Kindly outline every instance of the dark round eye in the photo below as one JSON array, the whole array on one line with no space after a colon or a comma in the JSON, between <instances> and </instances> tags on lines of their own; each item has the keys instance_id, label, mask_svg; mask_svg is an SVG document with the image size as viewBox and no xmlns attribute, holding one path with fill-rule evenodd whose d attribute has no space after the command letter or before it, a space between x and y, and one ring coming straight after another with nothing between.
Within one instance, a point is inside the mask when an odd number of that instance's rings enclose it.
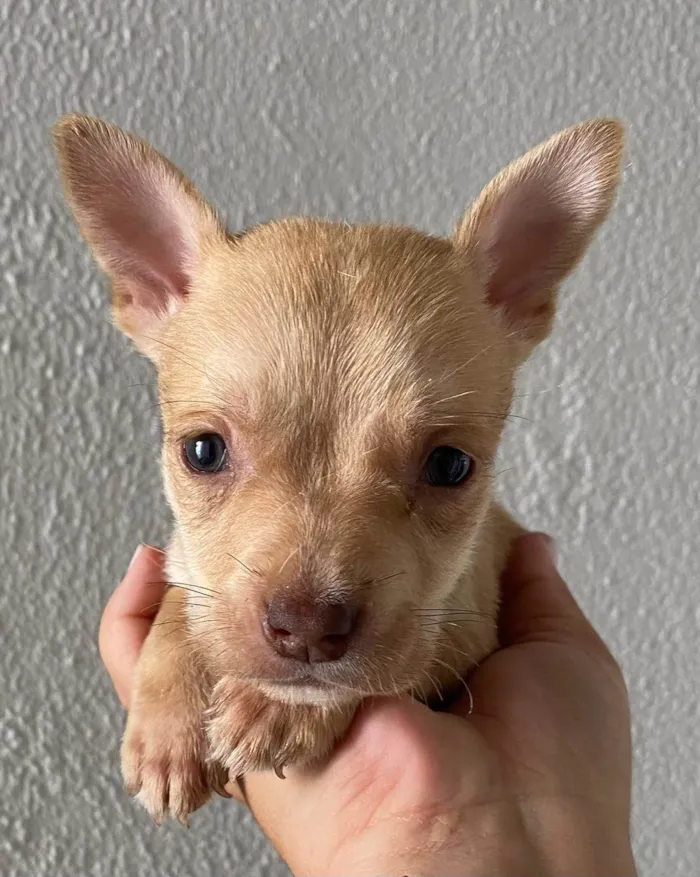
<instances>
[{"instance_id":1,"label":"dark round eye","mask_svg":"<svg viewBox=\"0 0 700 877\"><path fill-rule=\"evenodd\" d=\"M462 484L473 471L474 463L470 456L459 449L447 446L438 446L430 453L425 466L425 477L430 485L441 487L453 487Z\"/></svg>"},{"instance_id":2,"label":"dark round eye","mask_svg":"<svg viewBox=\"0 0 700 877\"><path fill-rule=\"evenodd\" d=\"M205 433L189 439L184 443L184 455L187 462L194 471L205 473L213 473L221 471L226 465L227 459L227 450L225 441L221 436L215 433Z\"/></svg>"}]
</instances>

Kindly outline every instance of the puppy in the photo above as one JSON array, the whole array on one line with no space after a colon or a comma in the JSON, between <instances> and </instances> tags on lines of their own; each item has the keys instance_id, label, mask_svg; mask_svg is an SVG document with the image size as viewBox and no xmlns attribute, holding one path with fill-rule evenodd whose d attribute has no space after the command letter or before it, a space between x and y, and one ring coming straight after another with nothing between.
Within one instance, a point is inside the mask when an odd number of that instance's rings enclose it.
<instances>
[{"instance_id":1,"label":"puppy","mask_svg":"<svg viewBox=\"0 0 700 877\"><path fill-rule=\"evenodd\" d=\"M360 701L369 695L411 692L428 702L454 694L463 676L497 646L498 577L519 526L493 501L494 459L511 404L516 370L551 329L559 285L577 263L611 206L620 175L623 131L616 120L596 120L564 130L510 165L490 183L447 240L402 227L348 224L305 217L267 223L237 235L227 232L213 209L173 165L144 142L100 120L72 114L54 128L66 195L85 238L113 285L114 321L156 365L164 428L163 472L176 524L167 553L167 592L140 659L122 750L124 781L158 822L168 813L183 822L232 776L322 760L344 734Z\"/></svg>"}]
</instances>

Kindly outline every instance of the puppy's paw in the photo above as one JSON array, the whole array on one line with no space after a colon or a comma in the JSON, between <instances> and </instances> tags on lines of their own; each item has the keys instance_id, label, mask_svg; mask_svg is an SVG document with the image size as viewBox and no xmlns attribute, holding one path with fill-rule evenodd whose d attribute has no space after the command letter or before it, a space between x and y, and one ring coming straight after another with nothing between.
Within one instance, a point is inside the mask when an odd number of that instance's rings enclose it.
<instances>
[{"instance_id":1,"label":"puppy's paw","mask_svg":"<svg viewBox=\"0 0 700 877\"><path fill-rule=\"evenodd\" d=\"M142 703L135 706L130 713L121 749L122 771L127 791L141 803L159 826L167 814L186 825L190 814L206 803L214 790L224 795L223 786L227 776L206 760L206 740L202 726L202 716L179 705L174 709Z\"/></svg>"},{"instance_id":2,"label":"puppy's paw","mask_svg":"<svg viewBox=\"0 0 700 877\"><path fill-rule=\"evenodd\" d=\"M230 679L223 679L215 688L208 713L207 731L210 745L210 758L225 768L231 781L252 771L273 770L282 777L285 766L308 765L321 760L329 755L335 744L345 733L355 712L356 704L328 707L304 704L290 704L272 700L254 689Z\"/></svg>"}]
</instances>

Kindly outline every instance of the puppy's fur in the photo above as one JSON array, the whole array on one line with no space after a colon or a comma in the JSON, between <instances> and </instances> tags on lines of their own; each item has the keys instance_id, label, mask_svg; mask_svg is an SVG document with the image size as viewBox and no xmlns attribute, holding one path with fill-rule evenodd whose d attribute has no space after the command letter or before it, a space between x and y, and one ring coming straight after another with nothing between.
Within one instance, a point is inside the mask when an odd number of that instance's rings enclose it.
<instances>
[{"instance_id":1,"label":"puppy's fur","mask_svg":"<svg viewBox=\"0 0 700 877\"><path fill-rule=\"evenodd\" d=\"M460 677L495 648L499 574L518 525L493 501L493 466L519 366L551 329L559 285L582 255L611 205L620 173L622 128L615 120L593 120L560 133L509 166L488 186L448 241L400 227L346 224L308 218L271 222L237 236L227 232L212 209L177 169L145 143L100 120L74 115L61 119L54 132L68 199L98 262L112 279L115 322L156 365L164 426L163 465L167 493L177 524L168 551L168 592L141 655L123 747L125 782L158 821L167 812L183 821L232 775L322 759L342 735L365 695L409 691L428 700L458 686ZM320 603L351 599L362 618L346 654L339 660L308 664L277 655L262 634L262 620L270 600L281 592ZM462 449L474 459L473 475L460 487L433 487L425 481L424 464L432 448L446 445ZM230 468L213 475L194 474L183 461L183 444L191 435L218 432L228 443Z\"/></svg>"}]
</instances>

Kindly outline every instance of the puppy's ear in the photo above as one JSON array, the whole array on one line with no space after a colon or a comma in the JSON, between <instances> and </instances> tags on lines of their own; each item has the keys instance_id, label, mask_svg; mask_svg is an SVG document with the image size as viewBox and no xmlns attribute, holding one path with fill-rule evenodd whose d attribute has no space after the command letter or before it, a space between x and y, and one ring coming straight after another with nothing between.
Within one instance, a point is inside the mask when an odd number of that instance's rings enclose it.
<instances>
[{"instance_id":1,"label":"puppy's ear","mask_svg":"<svg viewBox=\"0 0 700 877\"><path fill-rule=\"evenodd\" d=\"M454 236L455 245L472 256L482 279L489 302L504 313L506 319L530 348L548 335L554 314L558 287L584 253L594 233L609 211L619 182L624 135L622 125L614 120L600 119L574 126L556 135L505 168L486 188L459 225Z\"/></svg>"},{"instance_id":2,"label":"puppy's ear","mask_svg":"<svg viewBox=\"0 0 700 877\"><path fill-rule=\"evenodd\" d=\"M54 129L54 138L67 197L84 237L91 247L100 266L112 279L115 323L134 341L141 351L156 359L158 354L158 337L166 321L178 308L189 293L192 276L208 243L224 239L225 231L212 209L197 191L170 162L144 142L103 121L80 115L69 115L60 120Z\"/></svg>"}]
</instances>

